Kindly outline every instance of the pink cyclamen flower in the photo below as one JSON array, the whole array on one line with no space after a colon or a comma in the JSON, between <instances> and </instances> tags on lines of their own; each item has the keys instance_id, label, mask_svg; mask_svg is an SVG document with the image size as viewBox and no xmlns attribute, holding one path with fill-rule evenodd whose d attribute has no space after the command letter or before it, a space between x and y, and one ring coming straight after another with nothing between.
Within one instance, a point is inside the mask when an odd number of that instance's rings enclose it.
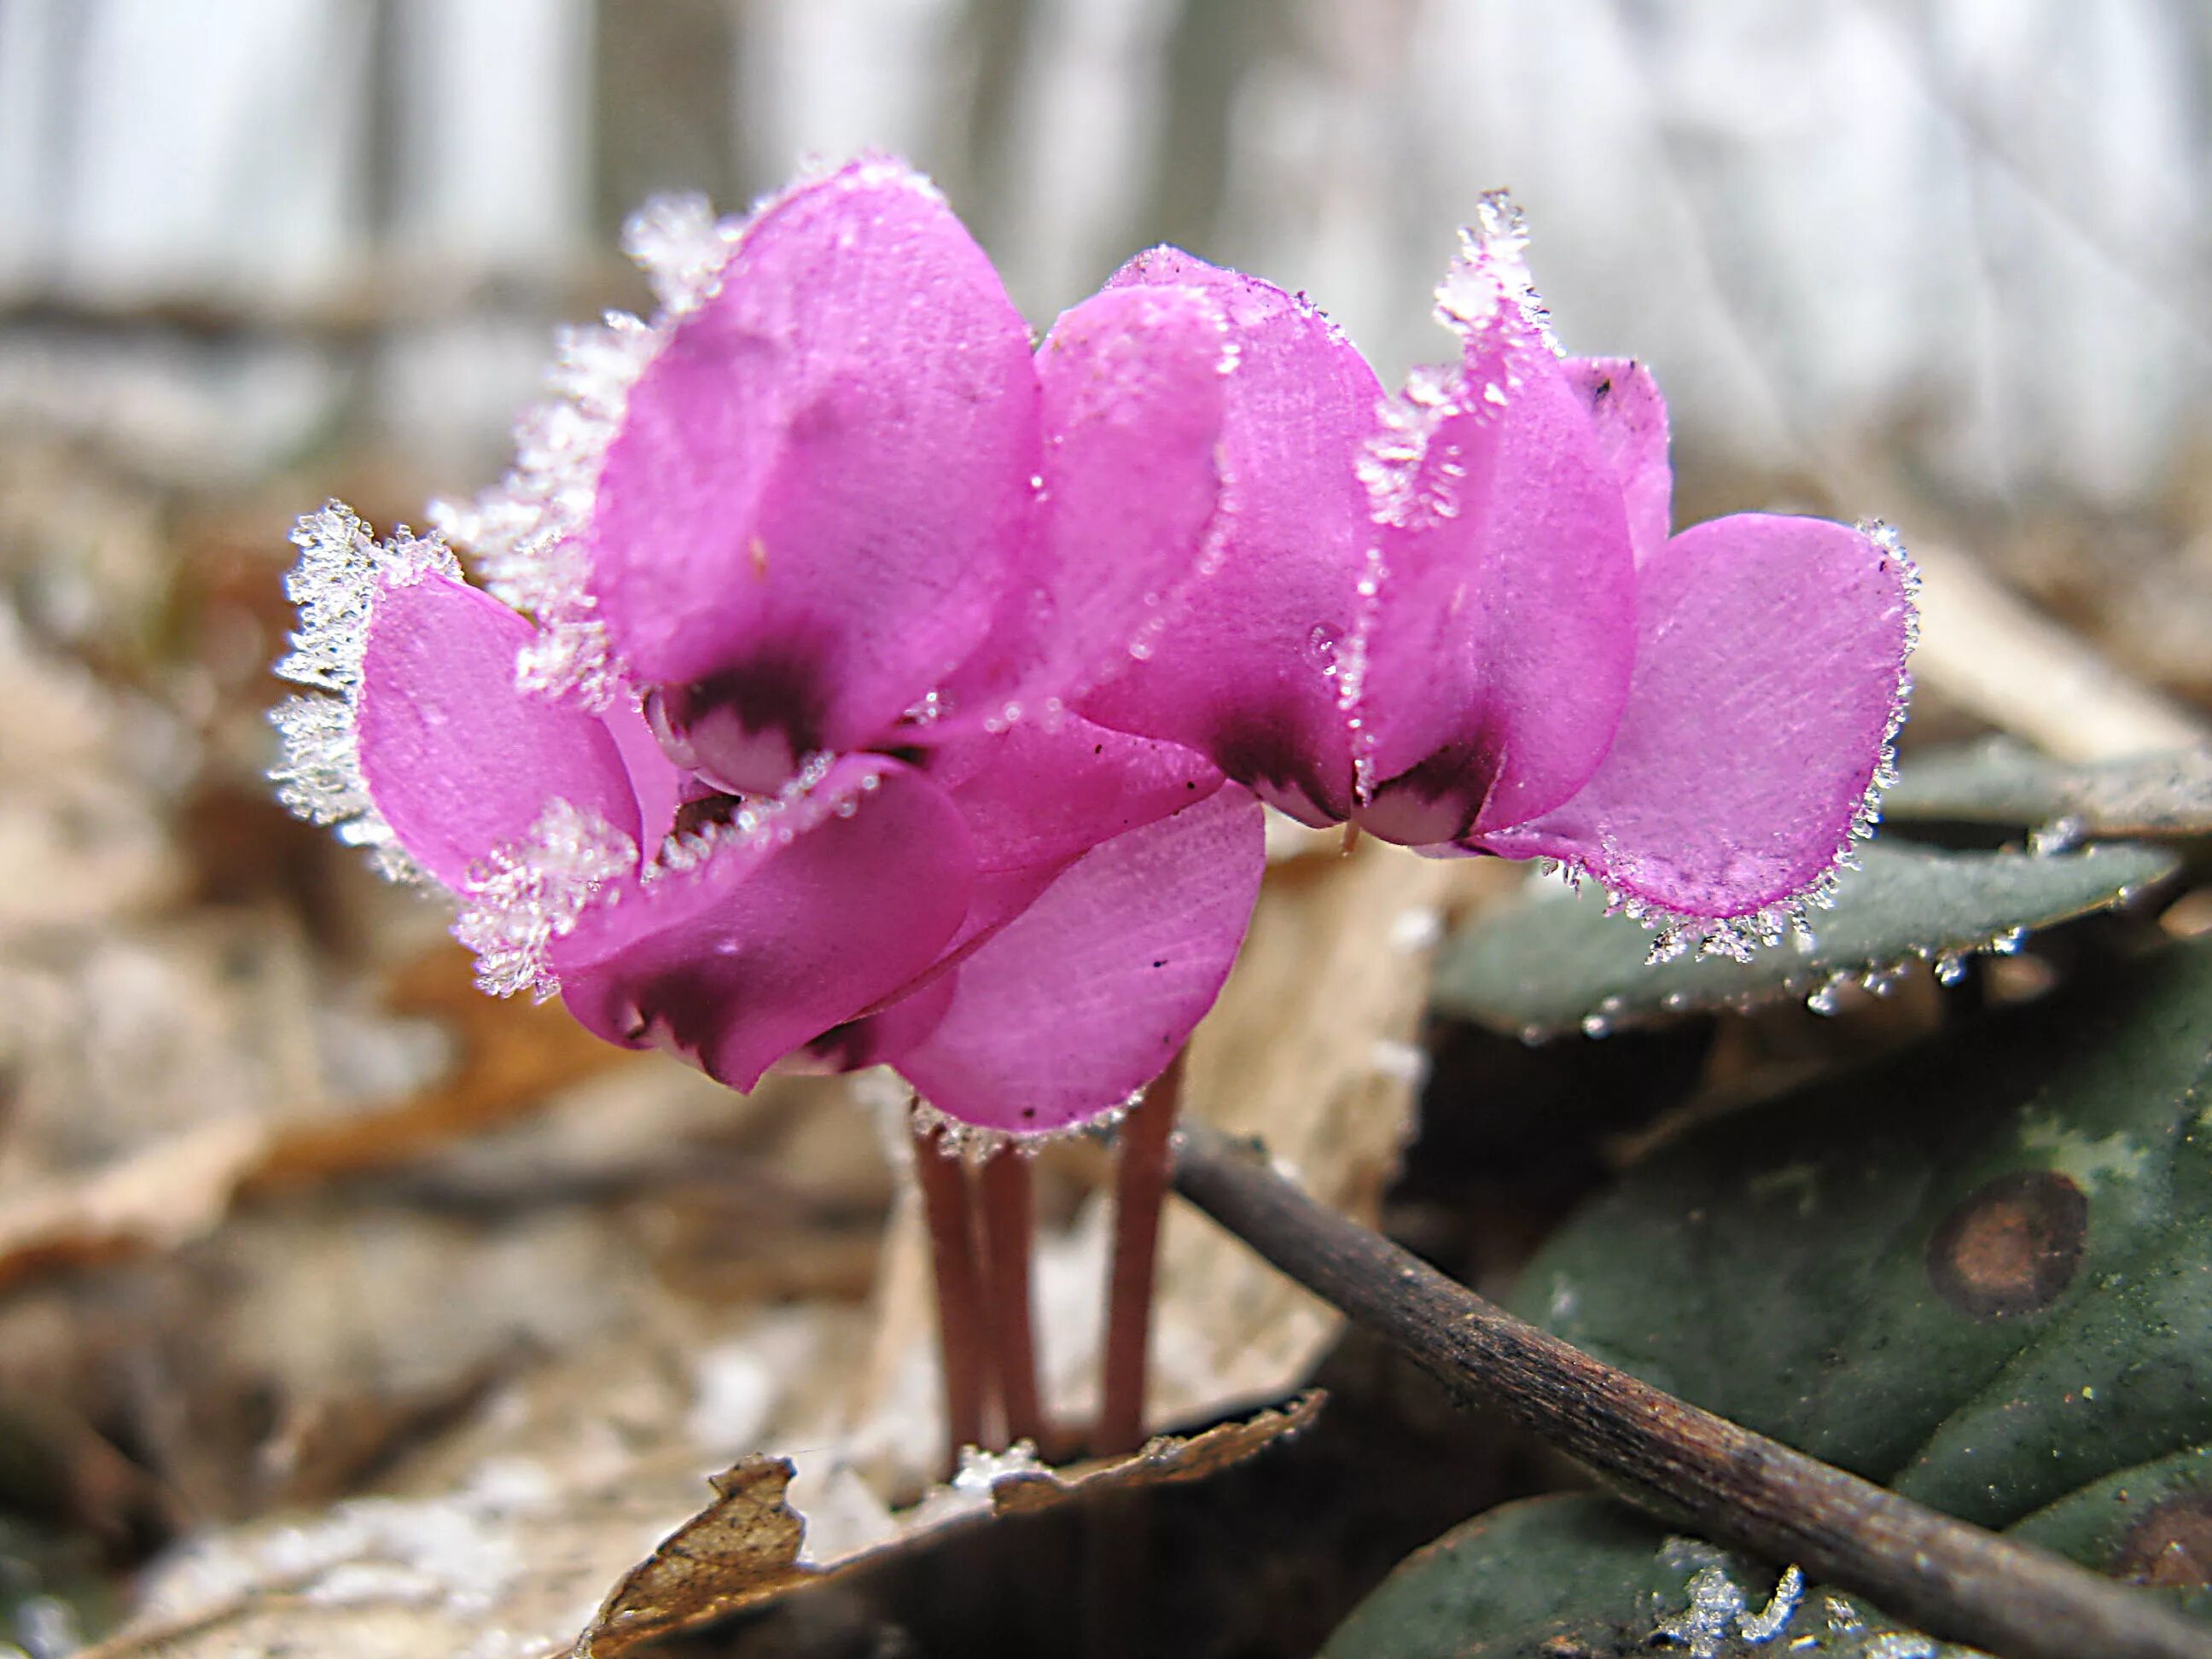
<instances>
[{"instance_id":1,"label":"pink cyclamen flower","mask_svg":"<svg viewBox=\"0 0 2212 1659\"><path fill-rule=\"evenodd\" d=\"M1232 357L1218 304L1199 289L1109 290L1066 314L1036 350L986 258L925 182L873 160L793 187L736 226L665 206L634 228L665 305L653 323L618 318L563 341L558 401L526 422L518 465L498 491L444 520L479 556L489 592L467 586L442 538L376 540L336 504L301 521L297 647L279 670L314 690L280 708L287 802L453 894L486 989L559 994L582 1024L613 1042L668 1047L738 1088L772 1066L896 1065L941 1114L995 1131L1048 1132L1097 1118L1158 1073L1217 995L1248 923L1262 863L1259 804L1192 748L1088 722L1070 705L1139 658L1206 565L1219 486L1216 453Z\"/></svg>"},{"instance_id":2,"label":"pink cyclamen flower","mask_svg":"<svg viewBox=\"0 0 2212 1659\"><path fill-rule=\"evenodd\" d=\"M1364 360L1304 299L1166 248L1138 257L1109 287L1199 288L1224 306L1239 354L1223 428L1225 484L1215 528L1218 567L1150 659L1084 702L1090 719L1194 745L1271 803L1312 824L1346 820L1425 852L1548 858L1601 881L1619 902L1661 930L1656 957L1689 947L1741 957L1826 902L1854 839L1869 831L1907 692L1917 576L1888 531L1770 514L1731 516L1671 536L1666 410L1650 374L1631 361L1566 359L1528 279L1519 213L1500 195L1489 198L1437 295L1437 318L1461 336L1462 358L1451 369L1417 371L1401 396L1387 401Z\"/></svg>"}]
</instances>

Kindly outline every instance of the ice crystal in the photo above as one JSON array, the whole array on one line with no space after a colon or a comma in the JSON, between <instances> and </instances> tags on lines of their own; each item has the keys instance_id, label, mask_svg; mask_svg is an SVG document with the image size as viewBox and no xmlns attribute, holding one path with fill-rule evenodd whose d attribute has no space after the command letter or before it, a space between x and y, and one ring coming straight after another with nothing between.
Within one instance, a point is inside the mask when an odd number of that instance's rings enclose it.
<instances>
[{"instance_id":1,"label":"ice crystal","mask_svg":"<svg viewBox=\"0 0 2212 1659\"><path fill-rule=\"evenodd\" d=\"M1438 487L1438 473L1449 483L1457 476L1446 471L1445 458L1436 455L1437 435L1447 420L1460 411L1455 370L1424 366L1411 371L1404 392L1385 399L1378 410L1379 428L1355 459L1355 472L1368 494L1371 519L1382 527L1421 528L1451 519L1457 512L1455 492Z\"/></svg>"},{"instance_id":2,"label":"ice crystal","mask_svg":"<svg viewBox=\"0 0 2212 1659\"><path fill-rule=\"evenodd\" d=\"M1004 1151L1027 1158L1037 1156L1048 1143L1085 1136L1100 1138L1117 1128L1124 1118L1146 1098L1146 1089L1139 1088L1103 1111L1069 1127L1038 1131L1017 1131L976 1125L952 1116L916 1093L910 1095L907 1109L911 1135L933 1144L937 1154L976 1166Z\"/></svg>"},{"instance_id":3,"label":"ice crystal","mask_svg":"<svg viewBox=\"0 0 2212 1659\"><path fill-rule=\"evenodd\" d=\"M555 361L547 380L551 398L526 414L517 424L515 461L501 483L470 504L434 503L433 521L473 555L488 591L537 619L542 633L518 659L518 682L522 688L602 710L614 701L621 679L590 592L585 539L605 456L623 422L630 390L660 350L678 322L709 296L743 229L740 221L716 221L702 198L675 196L649 201L625 227L625 248L646 270L662 307L653 321L612 312L599 325L563 328L556 332Z\"/></svg>"},{"instance_id":4,"label":"ice crystal","mask_svg":"<svg viewBox=\"0 0 2212 1659\"><path fill-rule=\"evenodd\" d=\"M1479 198L1474 223L1460 229L1461 249L1436 291L1436 319L1456 331L1468 335L1488 330L1503 316L1516 315L1531 335L1555 355L1565 356L1553 329L1549 313L1536 289L1525 257L1528 239L1523 212L1507 191L1495 189Z\"/></svg>"},{"instance_id":5,"label":"ice crystal","mask_svg":"<svg viewBox=\"0 0 2212 1659\"><path fill-rule=\"evenodd\" d=\"M665 330L617 312L599 325L559 330L549 383L555 398L525 415L516 427L516 459L503 481L470 506L434 502L433 521L473 555L486 588L511 606L532 615L542 632L518 659L518 684L547 696L570 696L589 708L609 707L620 683L587 582L587 555L583 541L597 492L599 471L623 417L629 390L665 343Z\"/></svg>"},{"instance_id":6,"label":"ice crystal","mask_svg":"<svg viewBox=\"0 0 2212 1659\"><path fill-rule=\"evenodd\" d=\"M1793 1565L1785 1569L1765 1607L1756 1614L1739 1614L1739 1628L1746 1642L1755 1646L1767 1644L1782 1633L1796 1611L1804 1590L1804 1575L1799 1567Z\"/></svg>"},{"instance_id":7,"label":"ice crystal","mask_svg":"<svg viewBox=\"0 0 2212 1659\"><path fill-rule=\"evenodd\" d=\"M1653 1632L1654 1638L1686 1648L1692 1659L1717 1659L1736 1620L1747 1611L1748 1603L1742 1589L1718 1565L1700 1567L1688 1582L1689 1603L1680 1612L1661 1620Z\"/></svg>"},{"instance_id":8,"label":"ice crystal","mask_svg":"<svg viewBox=\"0 0 2212 1659\"><path fill-rule=\"evenodd\" d=\"M504 997L528 988L542 1002L560 988L548 958L551 943L572 931L579 917L607 883L634 872L638 860L635 842L598 817L557 799L550 803L522 843L497 849L472 869L453 932L477 957L477 983L486 993Z\"/></svg>"},{"instance_id":9,"label":"ice crystal","mask_svg":"<svg viewBox=\"0 0 2212 1659\"><path fill-rule=\"evenodd\" d=\"M334 501L301 519L291 538L302 556L284 583L299 611L299 626L290 637L291 649L274 672L319 694L289 697L269 716L279 734L283 757L270 773L283 803L296 815L318 824L335 825L342 841L369 850L380 872L395 880L429 879L399 847L389 825L371 801L360 763L354 715L375 599L386 587L410 586L433 575L459 579L459 564L441 538L414 538L404 527L380 544L350 508Z\"/></svg>"},{"instance_id":10,"label":"ice crystal","mask_svg":"<svg viewBox=\"0 0 2212 1659\"><path fill-rule=\"evenodd\" d=\"M2086 829L2084 820L2077 815L2067 815L2031 831L2028 842L2029 851L2037 856L2051 856L2072 850L2082 842Z\"/></svg>"},{"instance_id":11,"label":"ice crystal","mask_svg":"<svg viewBox=\"0 0 2212 1659\"><path fill-rule=\"evenodd\" d=\"M1881 798L1898 779L1894 745L1908 714L1912 683L1907 664L1918 640L1920 576L1894 531L1878 520L1863 521L1856 528L1900 565L1905 626L1887 720L1875 766L1844 835L1826 866L1803 887L1745 915L1716 918L1671 911L1607 884L1576 860L1546 860L1576 886L1587 876L1607 893L1608 914L1624 914L1656 933L1646 962L1656 965L1694 950L1699 957L1750 962L1759 950L1792 936L1802 948L1810 948L1812 911L1834 908L1839 876L1857 867L1856 847L1873 836L1880 822ZM1832 988L1824 987L1808 1004L1820 1012L1833 1012Z\"/></svg>"},{"instance_id":12,"label":"ice crystal","mask_svg":"<svg viewBox=\"0 0 2212 1659\"><path fill-rule=\"evenodd\" d=\"M1745 1589L1732 1578L1710 1547L1676 1538L1662 1548L1661 1560L1676 1568L1695 1561L1703 1563L1687 1583L1689 1603L1680 1612L1662 1619L1653 1632L1653 1641L1686 1648L1694 1659L1717 1659L1735 1635L1747 1647L1760 1647L1773 1642L1785 1632L1800 1607L1806 1585L1802 1570L1792 1565L1783 1572L1764 1607L1753 1612Z\"/></svg>"},{"instance_id":13,"label":"ice crystal","mask_svg":"<svg viewBox=\"0 0 2212 1659\"><path fill-rule=\"evenodd\" d=\"M718 219L707 198L693 192L651 198L624 222L622 237L623 252L644 271L662 308L672 316L690 313L712 295L744 224L742 221Z\"/></svg>"}]
</instances>

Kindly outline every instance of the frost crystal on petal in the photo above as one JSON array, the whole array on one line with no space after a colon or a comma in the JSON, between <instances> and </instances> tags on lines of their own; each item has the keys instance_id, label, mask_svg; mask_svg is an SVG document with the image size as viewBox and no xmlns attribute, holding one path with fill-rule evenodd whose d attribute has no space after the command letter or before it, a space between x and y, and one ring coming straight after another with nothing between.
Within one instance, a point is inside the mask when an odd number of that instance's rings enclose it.
<instances>
[{"instance_id":1,"label":"frost crystal on petal","mask_svg":"<svg viewBox=\"0 0 2212 1659\"><path fill-rule=\"evenodd\" d=\"M740 847L790 843L797 836L832 817L849 817L857 811L861 797L881 787L882 771L862 763L847 769L827 787L838 758L823 750L805 757L796 773L777 793L739 797L726 817L668 835L639 873L645 884L696 870L720 851Z\"/></svg>"},{"instance_id":2,"label":"frost crystal on petal","mask_svg":"<svg viewBox=\"0 0 2212 1659\"><path fill-rule=\"evenodd\" d=\"M369 849L380 872L394 880L429 880L402 848L368 794L359 759L354 714L373 611L379 592L389 587L411 586L433 574L459 579L460 573L452 551L437 538L415 538L403 528L380 544L351 509L335 501L301 519L291 538L302 556L285 581L286 592L298 607L300 625L291 636L292 651L275 666L278 675L329 695L290 696L270 714L280 735L284 757L270 773L283 805L308 822L336 826L341 841Z\"/></svg>"},{"instance_id":3,"label":"frost crystal on petal","mask_svg":"<svg viewBox=\"0 0 2212 1659\"><path fill-rule=\"evenodd\" d=\"M522 689L552 697L570 697L593 711L611 706L622 680L589 587L586 540L605 456L621 427L631 390L681 320L712 296L744 225L742 220L716 220L702 198L672 197L650 200L624 227L624 248L647 272L662 308L651 323L628 313L610 312L600 325L557 330L547 385L553 396L517 422L515 461L501 483L471 503L434 502L433 520L444 533L471 551L489 592L538 621L541 635L518 659L517 682Z\"/></svg>"},{"instance_id":4,"label":"frost crystal on petal","mask_svg":"<svg viewBox=\"0 0 2212 1659\"><path fill-rule=\"evenodd\" d=\"M1436 436L1445 421L1460 411L1456 371L1420 367L1411 373L1403 393L1385 399L1377 410L1378 429L1355 459L1355 471L1369 496L1370 516L1379 526L1428 527L1456 515L1456 495L1437 486L1450 480L1432 477L1430 459Z\"/></svg>"},{"instance_id":5,"label":"frost crystal on petal","mask_svg":"<svg viewBox=\"0 0 2212 1659\"><path fill-rule=\"evenodd\" d=\"M511 606L534 617L542 633L517 661L520 686L552 696L569 696L595 711L610 705L619 681L588 586L585 543L602 464L623 419L630 388L662 345L665 331L623 313L611 313L599 326L564 328L556 335L556 359L548 377L554 399L526 413L516 426L516 460L502 483L467 507L441 501L431 507L434 523L474 554L486 588Z\"/></svg>"},{"instance_id":6,"label":"frost crystal on petal","mask_svg":"<svg viewBox=\"0 0 2212 1659\"><path fill-rule=\"evenodd\" d=\"M976 1166L1005 1151L1033 1159L1049 1144L1082 1139L1102 1139L1118 1129L1124 1121L1145 1099L1147 1091L1140 1086L1114 1104L1080 1122L1040 1131L1011 1130L972 1123L947 1113L916 1092L910 1092L905 1105L912 1139L933 1145L938 1154Z\"/></svg>"},{"instance_id":7,"label":"frost crystal on petal","mask_svg":"<svg viewBox=\"0 0 2212 1659\"><path fill-rule=\"evenodd\" d=\"M301 684L350 696L358 685L373 602L380 586L412 585L432 573L459 579L459 568L450 550L438 538L416 538L402 526L387 543L379 544L356 514L342 503L332 501L301 519L290 538L303 556L285 580L285 592L299 609L300 627L290 635L294 651L276 665L276 673Z\"/></svg>"},{"instance_id":8,"label":"frost crystal on petal","mask_svg":"<svg viewBox=\"0 0 2212 1659\"><path fill-rule=\"evenodd\" d=\"M1674 911L1618 888L1578 859L1565 858L1554 860L1571 884L1595 880L1607 894L1608 913L1626 915L1656 933L1646 963L1665 963L1694 949L1700 957L1721 957L1747 963L1759 949L1779 944L1787 936L1809 941L1811 911L1834 908L1839 875L1857 867L1856 847L1873 836L1880 822L1881 796L1896 782L1895 742L1908 715L1912 684L1908 663L1919 637L1919 574L1894 530L1876 519L1855 526L1897 565L1904 624L1886 726L1869 782L1827 866L1802 888L1745 915L1715 918ZM1608 869L1622 868L1618 852L1608 845L1603 848Z\"/></svg>"},{"instance_id":9,"label":"frost crystal on petal","mask_svg":"<svg viewBox=\"0 0 2212 1659\"><path fill-rule=\"evenodd\" d=\"M626 877L637 866L635 842L599 817L557 799L549 805L522 842L497 849L472 869L452 932L477 957L477 983L485 993L506 997L528 988L540 1002L556 994L560 987L549 963L551 942L568 934L607 882Z\"/></svg>"},{"instance_id":10,"label":"frost crystal on petal","mask_svg":"<svg viewBox=\"0 0 2212 1659\"><path fill-rule=\"evenodd\" d=\"M1486 191L1479 200L1475 222L1460 229L1461 250L1436 292L1437 320L1465 337L1488 331L1502 319L1517 318L1530 335L1557 356L1565 356L1552 328L1549 313L1536 289L1525 257L1528 239L1522 211L1506 191Z\"/></svg>"},{"instance_id":11,"label":"frost crystal on petal","mask_svg":"<svg viewBox=\"0 0 2212 1659\"><path fill-rule=\"evenodd\" d=\"M717 219L708 199L697 193L652 197L625 222L621 237L624 252L645 272L662 307L671 315L689 313L713 294L742 227L742 221Z\"/></svg>"}]
</instances>

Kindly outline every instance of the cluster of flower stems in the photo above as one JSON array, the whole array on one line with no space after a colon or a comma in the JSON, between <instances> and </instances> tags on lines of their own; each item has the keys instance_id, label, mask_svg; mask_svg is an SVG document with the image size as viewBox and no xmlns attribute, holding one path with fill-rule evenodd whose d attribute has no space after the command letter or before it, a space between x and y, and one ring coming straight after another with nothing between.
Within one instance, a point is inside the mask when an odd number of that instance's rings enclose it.
<instances>
[{"instance_id":1,"label":"cluster of flower stems","mask_svg":"<svg viewBox=\"0 0 2212 1659\"><path fill-rule=\"evenodd\" d=\"M956 1467L963 1447L1002 1449L1024 1442L1055 1462L1081 1449L1097 1457L1133 1453L1144 1444L1151 1327L1161 1213L1170 1181L1170 1146L1180 1107L1185 1056L1181 1054L1121 1118L1118 1127L1112 1245L1101 1349L1100 1410L1087 1435L1050 1420L1044 1404L1035 1336L1033 1157L1022 1143L1001 1140L969 1157L957 1135L918 1116L911 1121L915 1166L926 1216L934 1270L945 1396L948 1467Z\"/></svg>"}]
</instances>

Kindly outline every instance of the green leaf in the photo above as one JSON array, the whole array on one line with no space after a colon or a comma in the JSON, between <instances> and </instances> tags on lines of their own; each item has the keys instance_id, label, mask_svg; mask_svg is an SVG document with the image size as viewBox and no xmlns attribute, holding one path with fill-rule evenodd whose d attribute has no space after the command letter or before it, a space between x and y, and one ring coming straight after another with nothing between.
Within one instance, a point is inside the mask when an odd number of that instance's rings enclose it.
<instances>
[{"instance_id":1,"label":"green leaf","mask_svg":"<svg viewBox=\"0 0 2212 1659\"><path fill-rule=\"evenodd\" d=\"M2098 988L1989 1021L1971 1038L1921 1047L1875 1069L1717 1122L1648 1162L1558 1232L1529 1266L1518 1300L1523 1310L1569 1339L1708 1407L1978 1524L2002 1528L2115 1470L2212 1439L2212 942L2172 946Z\"/></svg>"},{"instance_id":2,"label":"green leaf","mask_svg":"<svg viewBox=\"0 0 2212 1659\"><path fill-rule=\"evenodd\" d=\"M1320 1659L1604 1659L1609 1656L1674 1654L1690 1659L1766 1659L1777 1654L1822 1656L1822 1659L1966 1659L1972 1650L1948 1645L1900 1644L1904 1630L1864 1605L1695 1540L1668 1536L1658 1524L1597 1497L1570 1494L1504 1504L1455 1529L1404 1561L1332 1636Z\"/></svg>"},{"instance_id":3,"label":"green leaf","mask_svg":"<svg viewBox=\"0 0 2212 1659\"><path fill-rule=\"evenodd\" d=\"M1971 952L2014 949L2021 933L2124 902L2139 889L2173 874L2179 861L2163 848L2115 843L2069 854L1950 853L1880 840L1861 849L1862 869L1843 875L1833 910L1813 913L1811 942L1787 938L1745 962L1687 956L1646 965L1652 936L1628 917L1606 915L1601 896L1548 887L1485 918L1449 944L1439 964L1432 1000L1440 1010L1534 1039L1578 1028L1597 1036L1619 1026L1686 1012L1747 1006L1794 994L1820 1008L1841 984L1856 980L1881 988L1913 960L1928 960L1948 979Z\"/></svg>"},{"instance_id":4,"label":"green leaf","mask_svg":"<svg viewBox=\"0 0 2212 1659\"><path fill-rule=\"evenodd\" d=\"M2212 1620L2212 940L2172 945L2092 987L1987 1018L1971 1032L1695 1130L1641 1165L1553 1236L1525 1272L1516 1309L1587 1350L1703 1406L1941 1509L2134 1582L2166 1587L2183 1610ZM1333 1638L1327 1659L1427 1659L1644 1653L1662 1623L1706 1608L1701 1635L1679 1624L1672 1649L1724 1659L1754 1653L1873 1654L1889 1626L1864 1605L1810 1589L1778 1639L1752 1643L1738 1620L1763 1609L1774 1572L1679 1540L1595 1498L1509 1506L1462 1528L1405 1563Z\"/></svg>"},{"instance_id":5,"label":"green leaf","mask_svg":"<svg viewBox=\"0 0 2212 1659\"><path fill-rule=\"evenodd\" d=\"M1992 738L1980 743L1916 755L1883 799L1884 817L2057 828L2060 840L2094 836L2179 836L2212 834L2212 750L2181 750L2079 765L2051 760L2009 739Z\"/></svg>"}]
</instances>

